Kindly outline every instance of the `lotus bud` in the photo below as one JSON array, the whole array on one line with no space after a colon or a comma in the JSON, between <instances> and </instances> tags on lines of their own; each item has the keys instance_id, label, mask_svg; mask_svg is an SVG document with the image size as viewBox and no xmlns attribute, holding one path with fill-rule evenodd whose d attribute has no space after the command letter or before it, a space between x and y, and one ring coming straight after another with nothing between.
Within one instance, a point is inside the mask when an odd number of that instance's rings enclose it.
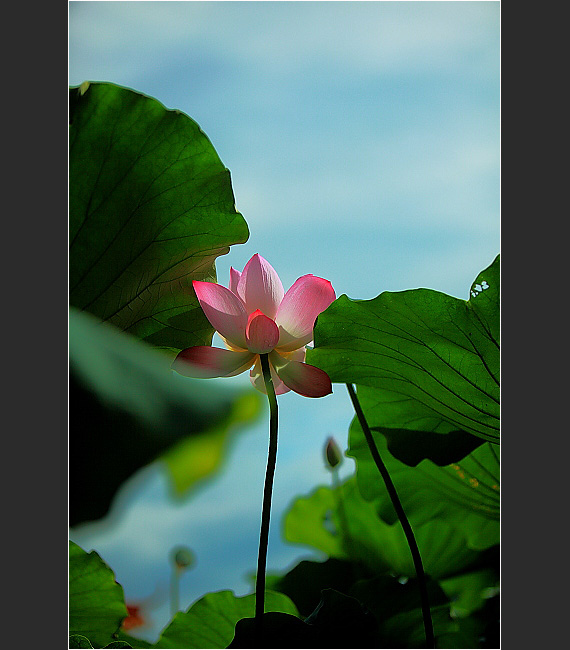
<instances>
[{"instance_id":1,"label":"lotus bud","mask_svg":"<svg viewBox=\"0 0 570 650\"><path fill-rule=\"evenodd\" d=\"M338 445L332 436L327 439L325 447L325 455L326 461L330 468L333 469L342 462L342 453Z\"/></svg>"},{"instance_id":2,"label":"lotus bud","mask_svg":"<svg viewBox=\"0 0 570 650\"><path fill-rule=\"evenodd\" d=\"M191 550L185 547L178 547L174 549L173 556L174 562L177 568L181 570L185 569L194 564L195 560L194 555Z\"/></svg>"}]
</instances>

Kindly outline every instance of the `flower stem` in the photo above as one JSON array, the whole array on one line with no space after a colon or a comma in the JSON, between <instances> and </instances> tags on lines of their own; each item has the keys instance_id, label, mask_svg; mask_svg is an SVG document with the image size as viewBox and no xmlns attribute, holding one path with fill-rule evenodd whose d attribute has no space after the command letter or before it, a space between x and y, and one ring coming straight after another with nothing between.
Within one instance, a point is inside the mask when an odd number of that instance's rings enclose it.
<instances>
[{"instance_id":1,"label":"flower stem","mask_svg":"<svg viewBox=\"0 0 570 650\"><path fill-rule=\"evenodd\" d=\"M342 487L339 479L337 467L336 467L331 470L332 478L332 488L337 498L336 500L339 517L340 531L345 539L347 544L350 545L350 534L344 506L344 501L342 493Z\"/></svg>"},{"instance_id":2,"label":"flower stem","mask_svg":"<svg viewBox=\"0 0 570 650\"><path fill-rule=\"evenodd\" d=\"M263 623L266 567L273 481L276 463L278 435L278 407L267 354L260 354L261 366L270 408L270 431L268 456L264 488L257 570L255 602L255 624L258 635L261 635Z\"/></svg>"},{"instance_id":3,"label":"flower stem","mask_svg":"<svg viewBox=\"0 0 570 650\"><path fill-rule=\"evenodd\" d=\"M403 529L410 549L418 581L421 596L422 610L427 647L435 648L435 640L429 604L426 581L421 556L413 532L388 471L382 460L366 420L356 393L352 384L347 384L348 391L360 425L364 433L366 440L374 461L384 481L393 505Z\"/></svg>"}]
</instances>

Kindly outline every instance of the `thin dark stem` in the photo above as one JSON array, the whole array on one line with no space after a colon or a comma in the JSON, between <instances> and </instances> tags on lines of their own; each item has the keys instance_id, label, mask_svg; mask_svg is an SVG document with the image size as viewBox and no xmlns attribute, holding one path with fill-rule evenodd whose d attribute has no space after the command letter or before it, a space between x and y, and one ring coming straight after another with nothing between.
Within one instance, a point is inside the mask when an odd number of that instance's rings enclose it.
<instances>
[{"instance_id":1,"label":"thin dark stem","mask_svg":"<svg viewBox=\"0 0 570 650\"><path fill-rule=\"evenodd\" d=\"M278 435L278 407L267 354L260 354L261 365L270 408L270 431L268 457L264 488L257 571L256 582L255 613L255 624L258 635L262 634L264 608L265 580L267 554L273 481L276 463Z\"/></svg>"},{"instance_id":2,"label":"thin dark stem","mask_svg":"<svg viewBox=\"0 0 570 650\"><path fill-rule=\"evenodd\" d=\"M374 461L383 479L405 534L411 553L418 581L421 597L423 617L427 647L435 648L435 640L429 604L425 575L420 554L413 532L388 471L382 460L366 420L354 388L351 384L347 384L349 394L358 419Z\"/></svg>"}]
</instances>

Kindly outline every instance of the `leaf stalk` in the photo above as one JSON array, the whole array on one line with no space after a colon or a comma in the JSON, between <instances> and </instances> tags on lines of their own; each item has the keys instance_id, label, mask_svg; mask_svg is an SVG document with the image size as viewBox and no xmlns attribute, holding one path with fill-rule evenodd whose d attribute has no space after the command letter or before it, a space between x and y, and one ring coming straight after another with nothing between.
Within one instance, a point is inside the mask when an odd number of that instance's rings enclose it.
<instances>
[{"instance_id":1,"label":"leaf stalk","mask_svg":"<svg viewBox=\"0 0 570 650\"><path fill-rule=\"evenodd\" d=\"M411 527L388 471L382 460L379 452L365 417L353 385L347 382L347 388L357 417L374 461L383 479L393 505L403 529L410 549L419 586L422 606L422 611L427 647L435 648L435 640L427 590L426 580L420 553Z\"/></svg>"},{"instance_id":2,"label":"leaf stalk","mask_svg":"<svg viewBox=\"0 0 570 650\"><path fill-rule=\"evenodd\" d=\"M180 610L179 601L179 582L180 572L177 566L172 567L170 587L170 599L171 615L172 619Z\"/></svg>"}]
</instances>

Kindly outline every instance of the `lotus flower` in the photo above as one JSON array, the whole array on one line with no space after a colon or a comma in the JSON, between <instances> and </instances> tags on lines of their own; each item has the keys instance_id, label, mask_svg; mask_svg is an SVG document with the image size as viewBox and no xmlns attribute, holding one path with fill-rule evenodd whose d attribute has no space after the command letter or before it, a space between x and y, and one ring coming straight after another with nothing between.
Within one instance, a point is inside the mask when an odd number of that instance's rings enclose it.
<instances>
[{"instance_id":1,"label":"lotus flower","mask_svg":"<svg viewBox=\"0 0 570 650\"><path fill-rule=\"evenodd\" d=\"M194 346L181 351L173 363L173 369L185 376L206 378L235 376L249 369L253 386L262 392L266 392L259 354L267 354L276 395L283 394L290 390L307 397L319 397L332 393L331 380L325 372L304 362L307 344L312 341L315 320L336 298L331 282L311 274L300 277L286 293L275 270L263 257L255 253L241 273L231 267L229 288L212 282L193 281L193 287L201 306L210 323L223 339L228 349L205 346Z\"/></svg>"}]
</instances>

